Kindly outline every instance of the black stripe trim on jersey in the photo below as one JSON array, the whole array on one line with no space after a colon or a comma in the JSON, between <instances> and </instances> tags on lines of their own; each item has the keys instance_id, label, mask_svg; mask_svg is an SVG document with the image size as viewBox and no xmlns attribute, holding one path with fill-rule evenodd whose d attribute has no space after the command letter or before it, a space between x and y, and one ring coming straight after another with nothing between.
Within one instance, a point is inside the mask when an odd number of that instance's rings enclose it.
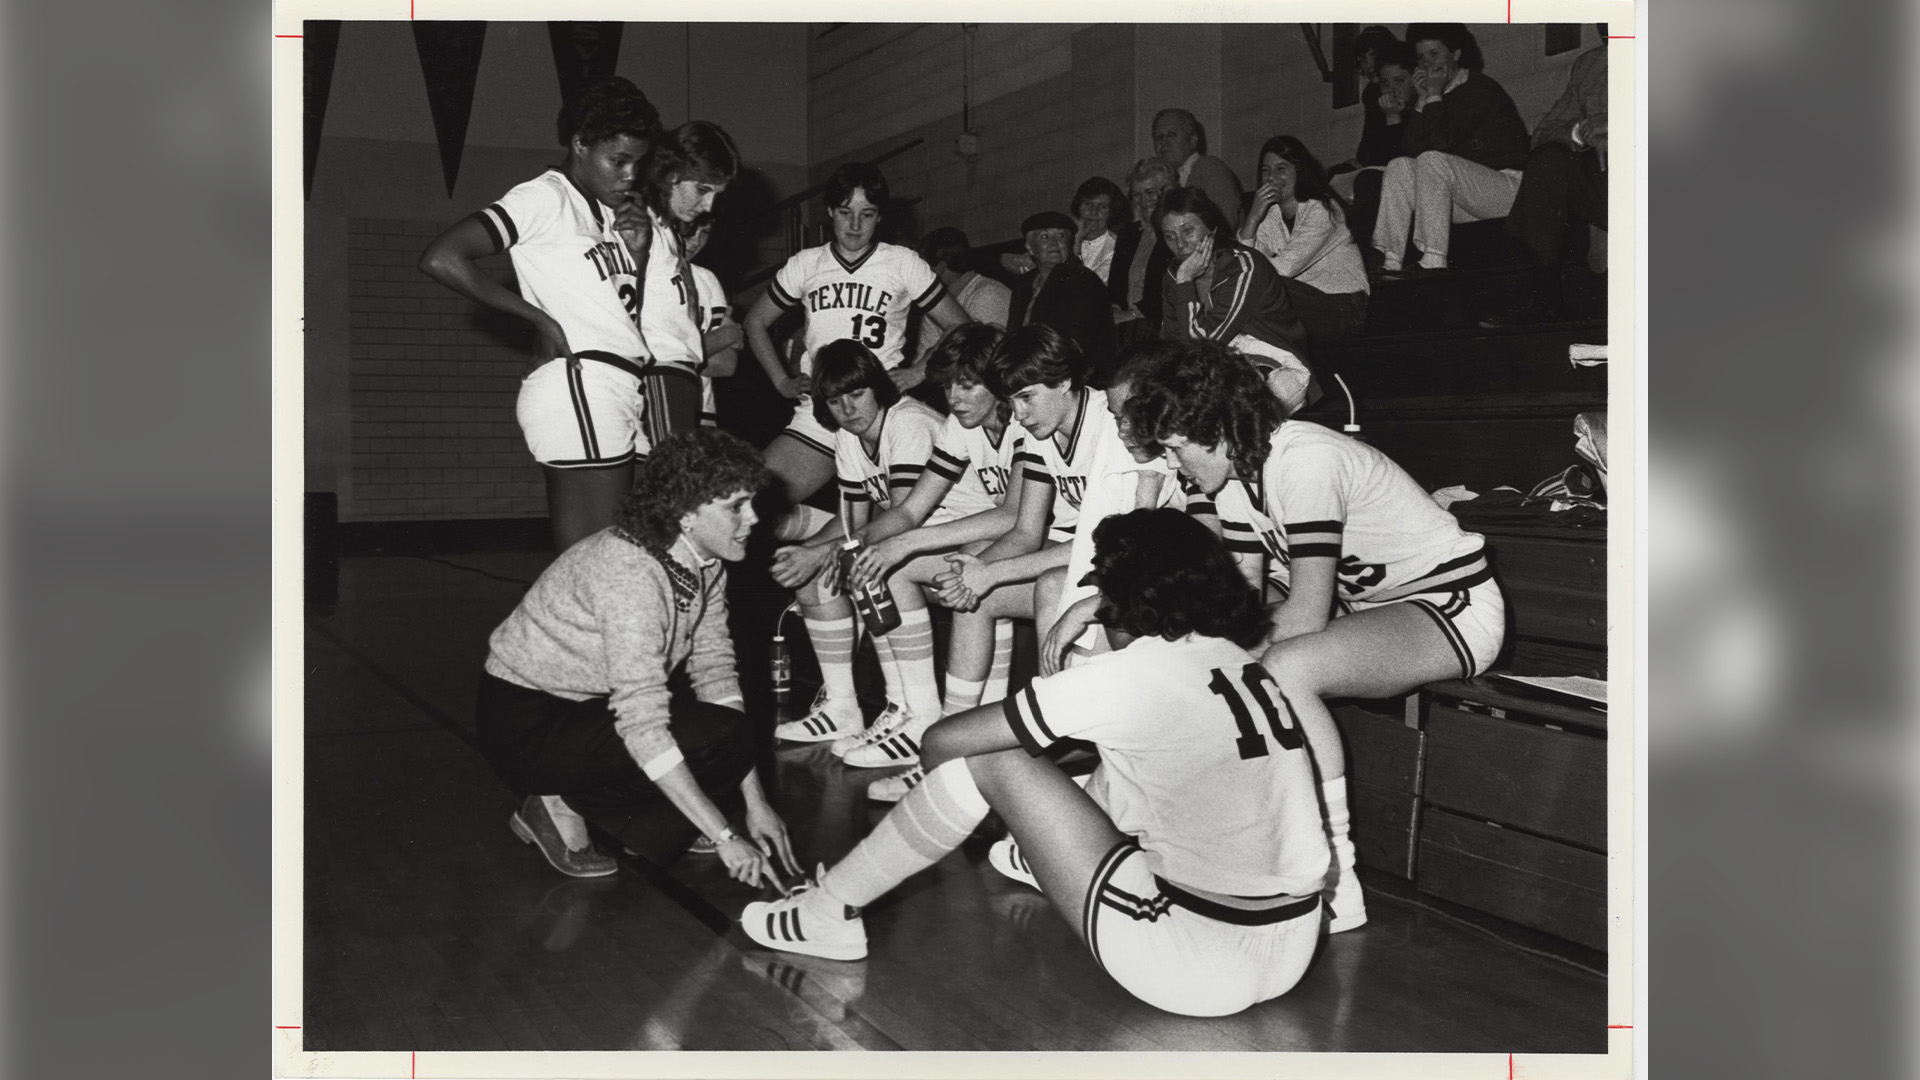
<instances>
[{"instance_id":1,"label":"black stripe trim on jersey","mask_svg":"<svg viewBox=\"0 0 1920 1080\"><path fill-rule=\"evenodd\" d=\"M884 429L892 413L892 406L883 409L874 425L874 449L869 452L866 448L866 442L864 438L859 440L860 448L871 465L880 466L880 450L883 445Z\"/></svg>"},{"instance_id":2,"label":"black stripe trim on jersey","mask_svg":"<svg viewBox=\"0 0 1920 1080\"><path fill-rule=\"evenodd\" d=\"M1202 498L1197 498L1186 501L1185 512L1190 516L1199 516L1220 517L1216 504L1209 500Z\"/></svg>"},{"instance_id":3,"label":"black stripe trim on jersey","mask_svg":"<svg viewBox=\"0 0 1920 1080\"><path fill-rule=\"evenodd\" d=\"M1448 574L1455 571L1468 568L1484 558L1484 548L1439 564L1426 573L1419 576L1415 581L1423 580Z\"/></svg>"},{"instance_id":4,"label":"black stripe trim on jersey","mask_svg":"<svg viewBox=\"0 0 1920 1080\"><path fill-rule=\"evenodd\" d=\"M930 461L926 470L951 482L958 482L964 473L964 469L955 469L942 463Z\"/></svg>"},{"instance_id":5,"label":"black stripe trim on jersey","mask_svg":"<svg viewBox=\"0 0 1920 1080\"><path fill-rule=\"evenodd\" d=\"M1015 694L1002 699L1002 707L1003 715L1022 746L1031 756L1038 757L1045 753L1049 747L1038 741L1018 707L1019 695Z\"/></svg>"},{"instance_id":6,"label":"black stripe trim on jersey","mask_svg":"<svg viewBox=\"0 0 1920 1080\"><path fill-rule=\"evenodd\" d=\"M1029 450L1024 448L1016 452L1014 459L1016 463L1023 463L1027 465L1037 467L1044 471L1047 465L1037 451Z\"/></svg>"},{"instance_id":7,"label":"black stripe trim on jersey","mask_svg":"<svg viewBox=\"0 0 1920 1080\"><path fill-rule=\"evenodd\" d=\"M835 260L845 272L852 274L857 272L878 250L881 245L877 241L870 244L857 260L850 263L842 256L836 243L830 241L826 246Z\"/></svg>"},{"instance_id":8,"label":"black stripe trim on jersey","mask_svg":"<svg viewBox=\"0 0 1920 1080\"><path fill-rule=\"evenodd\" d=\"M1240 926L1270 925L1301 917L1317 910L1320 903L1319 896L1294 899L1266 908L1243 908L1226 905L1194 894L1156 875L1154 880L1165 898L1176 905L1213 920Z\"/></svg>"},{"instance_id":9,"label":"black stripe trim on jersey","mask_svg":"<svg viewBox=\"0 0 1920 1080\"><path fill-rule=\"evenodd\" d=\"M1265 555L1265 548L1255 540L1223 539L1223 547L1230 552L1245 554ZM1188 513L1192 513L1191 506Z\"/></svg>"},{"instance_id":10,"label":"black stripe trim on jersey","mask_svg":"<svg viewBox=\"0 0 1920 1080\"><path fill-rule=\"evenodd\" d=\"M504 251L509 244L487 211L478 211L469 216L473 219L478 221L487 234L494 254ZM496 203L488 209L505 216Z\"/></svg>"},{"instance_id":11,"label":"black stripe trim on jersey","mask_svg":"<svg viewBox=\"0 0 1920 1080\"><path fill-rule=\"evenodd\" d=\"M500 203L495 202L487 208L499 216L501 222L507 230L507 246L517 244L520 239L516 224L507 210Z\"/></svg>"},{"instance_id":12,"label":"black stripe trim on jersey","mask_svg":"<svg viewBox=\"0 0 1920 1080\"><path fill-rule=\"evenodd\" d=\"M1061 432L1056 432L1054 438L1055 446L1065 464L1075 464L1074 452L1078 447L1078 441L1082 430L1086 422L1092 391L1083 387L1079 392L1078 406L1072 428L1066 432L1067 440L1065 447L1061 447L1059 441Z\"/></svg>"},{"instance_id":13,"label":"black stripe trim on jersey","mask_svg":"<svg viewBox=\"0 0 1920 1080\"><path fill-rule=\"evenodd\" d=\"M926 470L927 466L922 464L904 463L888 467L889 479L897 481L902 479L915 480Z\"/></svg>"},{"instance_id":14,"label":"black stripe trim on jersey","mask_svg":"<svg viewBox=\"0 0 1920 1080\"><path fill-rule=\"evenodd\" d=\"M1337 543L1323 543L1321 544L1295 544L1290 547L1291 558L1296 560L1305 558L1322 557L1338 559L1341 554L1341 545Z\"/></svg>"},{"instance_id":15,"label":"black stripe trim on jersey","mask_svg":"<svg viewBox=\"0 0 1920 1080\"><path fill-rule=\"evenodd\" d=\"M1285 531L1289 537L1311 533L1325 533L1344 534L1344 522L1336 520L1289 522L1285 525Z\"/></svg>"},{"instance_id":16,"label":"black stripe trim on jersey","mask_svg":"<svg viewBox=\"0 0 1920 1080\"><path fill-rule=\"evenodd\" d=\"M946 289L943 282L936 278L928 288L910 304L911 307L924 313L937 306L947 295Z\"/></svg>"},{"instance_id":17,"label":"black stripe trim on jersey","mask_svg":"<svg viewBox=\"0 0 1920 1080\"><path fill-rule=\"evenodd\" d=\"M791 426L782 430L781 435L790 439L831 459L836 454L833 445L829 443L824 443L804 433L800 430Z\"/></svg>"},{"instance_id":18,"label":"black stripe trim on jersey","mask_svg":"<svg viewBox=\"0 0 1920 1080\"><path fill-rule=\"evenodd\" d=\"M801 302L800 299L789 295L776 279L770 284L766 295L779 307L783 310L790 310L799 306Z\"/></svg>"},{"instance_id":19,"label":"black stripe trim on jersey","mask_svg":"<svg viewBox=\"0 0 1920 1080\"><path fill-rule=\"evenodd\" d=\"M1136 840L1130 837L1116 843L1103 857L1089 883L1083 904L1082 923L1084 937L1097 964L1106 971L1101 953L1095 917L1099 908L1100 897L1109 881L1127 857L1140 850Z\"/></svg>"},{"instance_id":20,"label":"black stripe trim on jersey","mask_svg":"<svg viewBox=\"0 0 1920 1080\"><path fill-rule=\"evenodd\" d=\"M1461 665L1461 676L1464 680L1474 676L1474 664L1472 656L1462 636L1449 618L1444 614L1431 602L1423 599L1413 599L1406 602L1411 604L1431 617L1448 641Z\"/></svg>"},{"instance_id":21,"label":"black stripe trim on jersey","mask_svg":"<svg viewBox=\"0 0 1920 1080\"><path fill-rule=\"evenodd\" d=\"M1045 720L1033 687L1030 683L1021 693L1026 705L1026 710L1039 735L1045 738L1050 744L1060 741L1060 736L1053 732Z\"/></svg>"},{"instance_id":22,"label":"black stripe trim on jersey","mask_svg":"<svg viewBox=\"0 0 1920 1080\"><path fill-rule=\"evenodd\" d=\"M630 451L616 457L610 458L571 459L543 461L538 462L541 466L553 468L573 470L590 470L622 466L632 461L644 459L645 455Z\"/></svg>"}]
</instances>

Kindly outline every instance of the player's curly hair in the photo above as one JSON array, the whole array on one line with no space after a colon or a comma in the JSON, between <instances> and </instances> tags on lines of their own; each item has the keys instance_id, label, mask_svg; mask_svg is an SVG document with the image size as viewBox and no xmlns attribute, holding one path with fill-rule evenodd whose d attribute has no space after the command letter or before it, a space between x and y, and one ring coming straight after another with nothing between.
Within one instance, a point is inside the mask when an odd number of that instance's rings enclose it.
<instances>
[{"instance_id":1,"label":"player's curly hair","mask_svg":"<svg viewBox=\"0 0 1920 1080\"><path fill-rule=\"evenodd\" d=\"M681 533L680 518L706 504L744 491L757 493L767 477L761 454L741 438L715 428L698 427L664 438L635 469L635 483L619 507L613 524L651 549L660 550L672 544Z\"/></svg>"},{"instance_id":2,"label":"player's curly hair","mask_svg":"<svg viewBox=\"0 0 1920 1080\"><path fill-rule=\"evenodd\" d=\"M1137 510L1103 519L1095 529L1093 568L1085 580L1099 589L1101 599L1095 616L1100 623L1134 636L1156 636L1171 640L1193 633L1230 640L1247 648L1262 640L1270 621L1255 591L1241 574L1221 542L1204 526L1180 510L1164 507Z\"/></svg>"},{"instance_id":3,"label":"player's curly hair","mask_svg":"<svg viewBox=\"0 0 1920 1080\"><path fill-rule=\"evenodd\" d=\"M640 175L635 184L636 192L654 213L684 235L691 229L689 223L673 222L669 209L669 197L673 185L683 179L715 184L728 184L740 170L740 155L731 137L719 125L696 119L656 138L640 165Z\"/></svg>"},{"instance_id":4,"label":"player's curly hair","mask_svg":"<svg viewBox=\"0 0 1920 1080\"><path fill-rule=\"evenodd\" d=\"M1173 354L1135 379L1124 410L1133 431L1158 443L1171 434L1205 446L1224 445L1239 477L1257 477L1268 455L1271 436L1283 420L1284 408L1268 389L1258 370L1237 352L1218 342L1195 341L1185 343Z\"/></svg>"},{"instance_id":5,"label":"player's curly hair","mask_svg":"<svg viewBox=\"0 0 1920 1080\"><path fill-rule=\"evenodd\" d=\"M1005 400L1026 387L1038 384L1054 385L1066 381L1076 391L1085 385L1093 365L1072 338L1045 324L1029 323L1013 331L1006 336L988 371L988 384L995 396Z\"/></svg>"},{"instance_id":6,"label":"player's curly hair","mask_svg":"<svg viewBox=\"0 0 1920 1080\"><path fill-rule=\"evenodd\" d=\"M616 76L589 83L559 111L556 124L560 146L570 147L573 139L578 138L583 145L590 146L604 139L624 134L646 141L650 145L659 138L662 129L658 111L641 91L629 79Z\"/></svg>"},{"instance_id":7,"label":"player's curly hair","mask_svg":"<svg viewBox=\"0 0 1920 1080\"><path fill-rule=\"evenodd\" d=\"M974 322L961 325L948 332L928 355L925 372L927 380L943 387L955 383L965 385L986 383L988 370L1005 337L1004 331L990 323Z\"/></svg>"},{"instance_id":8,"label":"player's curly hair","mask_svg":"<svg viewBox=\"0 0 1920 1080\"><path fill-rule=\"evenodd\" d=\"M838 339L820 347L813 355L812 406L816 420L829 431L838 431L840 426L828 406L828 400L864 387L872 388L880 408L888 408L900 400L900 391L875 354L860 342L850 339Z\"/></svg>"}]
</instances>

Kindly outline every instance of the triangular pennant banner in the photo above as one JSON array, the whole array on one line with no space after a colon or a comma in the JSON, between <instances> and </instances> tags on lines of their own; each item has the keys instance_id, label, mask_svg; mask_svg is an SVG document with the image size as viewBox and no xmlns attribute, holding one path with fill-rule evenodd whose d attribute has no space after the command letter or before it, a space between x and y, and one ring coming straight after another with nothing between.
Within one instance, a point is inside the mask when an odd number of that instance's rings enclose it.
<instances>
[{"instance_id":1,"label":"triangular pennant banner","mask_svg":"<svg viewBox=\"0 0 1920 1080\"><path fill-rule=\"evenodd\" d=\"M304 190L306 198L310 198L341 28L340 20L306 20L303 27L304 159Z\"/></svg>"},{"instance_id":2,"label":"triangular pennant banner","mask_svg":"<svg viewBox=\"0 0 1920 1080\"><path fill-rule=\"evenodd\" d=\"M623 27L620 22L549 22L548 27L563 106L570 105L583 87L614 73Z\"/></svg>"},{"instance_id":3,"label":"triangular pennant banner","mask_svg":"<svg viewBox=\"0 0 1920 1080\"><path fill-rule=\"evenodd\" d=\"M442 160L448 195L453 193L464 147L487 24L479 21L415 21L413 29Z\"/></svg>"}]
</instances>

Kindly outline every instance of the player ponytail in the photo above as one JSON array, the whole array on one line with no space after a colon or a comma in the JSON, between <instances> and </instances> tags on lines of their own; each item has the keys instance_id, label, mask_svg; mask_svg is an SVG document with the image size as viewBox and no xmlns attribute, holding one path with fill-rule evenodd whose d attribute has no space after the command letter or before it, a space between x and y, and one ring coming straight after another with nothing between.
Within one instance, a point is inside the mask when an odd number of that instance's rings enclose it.
<instances>
[{"instance_id":1,"label":"player ponytail","mask_svg":"<svg viewBox=\"0 0 1920 1080\"><path fill-rule=\"evenodd\" d=\"M1270 623L1259 597L1240 572L1218 538L1193 518L1173 508L1138 509L1104 519L1094 530L1095 555L1088 583L1099 588L1101 600L1095 616L1100 623L1133 636L1155 636L1173 640L1191 633L1226 639L1248 648L1262 640Z\"/></svg>"}]
</instances>

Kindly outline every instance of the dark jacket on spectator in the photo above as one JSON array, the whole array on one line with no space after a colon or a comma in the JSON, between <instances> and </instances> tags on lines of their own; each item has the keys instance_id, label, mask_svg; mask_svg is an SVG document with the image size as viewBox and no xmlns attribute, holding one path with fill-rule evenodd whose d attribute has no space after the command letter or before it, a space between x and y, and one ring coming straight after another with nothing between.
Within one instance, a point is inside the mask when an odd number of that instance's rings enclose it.
<instances>
[{"instance_id":1,"label":"dark jacket on spectator","mask_svg":"<svg viewBox=\"0 0 1920 1080\"><path fill-rule=\"evenodd\" d=\"M1361 166L1384 166L1400 154L1405 128L1404 124L1389 124L1380 103L1381 88L1379 82L1365 84L1361 92L1364 120L1362 136L1354 158Z\"/></svg>"},{"instance_id":2,"label":"dark jacket on spectator","mask_svg":"<svg viewBox=\"0 0 1920 1080\"><path fill-rule=\"evenodd\" d=\"M1119 232L1107 285L1109 304L1124 311L1129 308L1128 299L1132 264L1144 237L1143 225L1136 221L1127 223ZM1162 242L1154 244L1148 256L1139 311L1153 325L1158 326L1162 316L1162 288L1166 279L1170 249Z\"/></svg>"},{"instance_id":3,"label":"dark jacket on spectator","mask_svg":"<svg viewBox=\"0 0 1920 1080\"><path fill-rule=\"evenodd\" d=\"M1097 274L1078 262L1069 261L1054 268L1036 299L1033 289L1038 272L1022 275L1013 282L1008 327L1009 333L1030 322L1048 325L1073 339L1092 362L1091 384L1104 389L1113 370L1116 347L1115 330L1106 287Z\"/></svg>"},{"instance_id":4,"label":"dark jacket on spectator","mask_svg":"<svg viewBox=\"0 0 1920 1080\"><path fill-rule=\"evenodd\" d=\"M1583 53L1573 63L1565 91L1538 123L1533 135L1533 146L1539 146L1555 143L1573 147L1572 129L1577 122L1606 117L1608 107L1607 45L1604 43Z\"/></svg>"},{"instance_id":5,"label":"dark jacket on spectator","mask_svg":"<svg viewBox=\"0 0 1920 1080\"><path fill-rule=\"evenodd\" d=\"M1466 80L1421 111L1410 109L1404 114L1403 155L1416 156L1431 149L1461 157L1492 169L1524 169L1530 146L1529 134L1510 96L1497 82L1479 72L1470 72Z\"/></svg>"},{"instance_id":6,"label":"dark jacket on spectator","mask_svg":"<svg viewBox=\"0 0 1920 1080\"><path fill-rule=\"evenodd\" d=\"M1229 344L1242 333L1284 349L1306 362L1306 332L1290 302L1280 276L1266 257L1241 244L1217 242L1209 271L1190 283L1175 282L1171 265L1164 279L1164 312L1160 336L1167 340L1204 339Z\"/></svg>"}]
</instances>

